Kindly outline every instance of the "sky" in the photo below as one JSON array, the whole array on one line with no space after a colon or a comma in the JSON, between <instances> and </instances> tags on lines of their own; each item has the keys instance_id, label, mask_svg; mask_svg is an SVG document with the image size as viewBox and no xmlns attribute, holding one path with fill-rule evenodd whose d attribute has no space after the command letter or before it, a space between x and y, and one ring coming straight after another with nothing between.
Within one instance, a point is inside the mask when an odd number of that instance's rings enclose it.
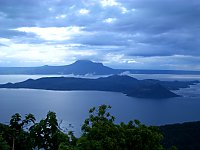
<instances>
[{"instance_id":1,"label":"sky","mask_svg":"<svg viewBox=\"0 0 200 150\"><path fill-rule=\"evenodd\" d=\"M0 0L0 66L30 66L53 65L66 65L81 59L104 63L106 65L115 68L150 69L196 70L200 70L200 0Z\"/></svg>"}]
</instances>

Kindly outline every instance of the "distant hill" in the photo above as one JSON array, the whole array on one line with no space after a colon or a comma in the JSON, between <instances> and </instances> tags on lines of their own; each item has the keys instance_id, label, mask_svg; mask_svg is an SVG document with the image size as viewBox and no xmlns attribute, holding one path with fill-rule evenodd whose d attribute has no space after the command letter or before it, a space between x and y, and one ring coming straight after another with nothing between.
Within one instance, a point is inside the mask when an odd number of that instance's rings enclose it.
<instances>
[{"instance_id":1,"label":"distant hill","mask_svg":"<svg viewBox=\"0 0 200 150\"><path fill-rule=\"evenodd\" d=\"M163 142L162 143L165 148L168 149L173 145L177 147L178 149L179 150L199 150L200 148L200 142L199 144L200 138L200 123L199 121L197 122L188 122L180 124L181 123L177 124L167 125L161 126L159 127L164 136Z\"/></svg>"},{"instance_id":2,"label":"distant hill","mask_svg":"<svg viewBox=\"0 0 200 150\"><path fill-rule=\"evenodd\" d=\"M73 74L78 75L93 74L104 75L119 73L116 70L103 65L102 63L97 63L87 60L79 60L77 61L72 64L65 66L63 67L66 67L62 69L64 70L63 73L66 74Z\"/></svg>"},{"instance_id":3,"label":"distant hill","mask_svg":"<svg viewBox=\"0 0 200 150\"><path fill-rule=\"evenodd\" d=\"M105 66L101 63L98 63L87 60L79 60L69 65L59 66L49 66L47 65L39 67L0 67L0 75L15 74L35 75L39 74L44 75L57 74L62 75L67 74L82 75L89 74L100 75L119 74L124 72L128 72L134 74L200 74L200 71L193 71L173 70L147 70L127 69L113 69L109 67Z\"/></svg>"},{"instance_id":4,"label":"distant hill","mask_svg":"<svg viewBox=\"0 0 200 150\"><path fill-rule=\"evenodd\" d=\"M30 75L39 74L43 75L56 74L62 75L67 74L81 75L90 74L101 75L116 74L121 72L103 65L102 63L97 63L87 60L79 60L69 65L59 66L49 66L47 65L39 67L0 67L0 74L25 74Z\"/></svg>"},{"instance_id":5,"label":"distant hill","mask_svg":"<svg viewBox=\"0 0 200 150\"><path fill-rule=\"evenodd\" d=\"M96 79L75 78L71 77L51 77L36 79L37 80L29 79L23 82L13 83L2 84L1 83L0 88L24 88L35 89L56 90L90 90L105 91L120 92L132 97L145 98L159 99L164 98L177 97L178 95L170 91L170 89L174 89L174 87L179 88L189 86L190 84L194 84L199 81L188 82L184 82L184 84L178 84L175 82L166 82L168 81L163 82L158 80L138 80L129 76L124 76L114 75L107 77L103 77Z\"/></svg>"}]
</instances>

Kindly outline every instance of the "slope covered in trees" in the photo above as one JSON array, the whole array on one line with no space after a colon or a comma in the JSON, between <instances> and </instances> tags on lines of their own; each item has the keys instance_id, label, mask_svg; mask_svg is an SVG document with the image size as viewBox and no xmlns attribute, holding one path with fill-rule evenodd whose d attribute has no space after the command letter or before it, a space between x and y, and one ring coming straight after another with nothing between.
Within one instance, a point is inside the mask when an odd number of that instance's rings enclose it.
<instances>
[{"instance_id":1,"label":"slope covered in trees","mask_svg":"<svg viewBox=\"0 0 200 150\"><path fill-rule=\"evenodd\" d=\"M164 147L168 148L172 146L170 145L174 145L180 150L199 150L200 148L200 123L199 121L197 122L190 122L179 124L181 123L177 124L167 125L159 127L161 131L163 134L164 138L162 144L163 142Z\"/></svg>"}]
</instances>

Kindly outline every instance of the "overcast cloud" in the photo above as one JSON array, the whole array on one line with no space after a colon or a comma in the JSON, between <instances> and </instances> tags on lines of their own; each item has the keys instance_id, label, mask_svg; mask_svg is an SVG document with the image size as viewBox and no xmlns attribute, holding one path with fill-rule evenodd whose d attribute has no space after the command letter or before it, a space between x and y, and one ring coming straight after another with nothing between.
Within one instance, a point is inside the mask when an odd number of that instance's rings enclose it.
<instances>
[{"instance_id":1,"label":"overcast cloud","mask_svg":"<svg viewBox=\"0 0 200 150\"><path fill-rule=\"evenodd\" d=\"M200 1L196 0L103 0L13 0L0 0L0 66L26 66L55 65L62 65L71 63L78 59L89 59L95 61L102 62L106 65L116 68L169 69L200 70L200 11Z\"/></svg>"}]
</instances>

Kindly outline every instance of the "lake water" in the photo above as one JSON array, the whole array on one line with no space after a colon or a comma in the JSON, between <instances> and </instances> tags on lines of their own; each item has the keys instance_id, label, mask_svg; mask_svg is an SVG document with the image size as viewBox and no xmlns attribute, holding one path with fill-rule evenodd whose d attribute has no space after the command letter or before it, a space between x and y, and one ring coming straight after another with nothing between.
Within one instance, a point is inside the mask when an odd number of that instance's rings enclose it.
<instances>
[{"instance_id":1,"label":"lake water","mask_svg":"<svg viewBox=\"0 0 200 150\"><path fill-rule=\"evenodd\" d=\"M88 91L50 91L42 90L20 89L0 89L0 122L4 123L8 123L10 116L17 112L23 115L29 113L33 113L38 120L45 117L46 113L49 111L56 111L59 121L63 120L62 126L68 127L68 124L72 124L74 128L70 130L75 130L77 135L81 134L80 133L80 127L84 120L88 115L88 111L91 107L96 106L103 104L107 104L112 106L111 112L116 118L116 122L122 121L127 122L132 119L139 119L143 123L150 125L160 125L167 124L190 121L196 121L200 120L200 84L194 85L189 88L179 90L174 92L184 96L182 97L159 100L143 99L128 97L121 93L110 92ZM34 79L41 77L42 76L20 76L22 75L15 76L12 75L8 76L0 76L0 83L22 81L30 77ZM172 78L176 80L178 79L182 80L186 79L189 80L196 79L200 80L199 76L184 77L177 76L177 78ZM158 75L157 79L163 78L165 80L172 79L169 75L167 76ZM139 77L139 74L137 78L143 79L145 76ZM146 78L151 78L147 74Z\"/></svg>"}]
</instances>

